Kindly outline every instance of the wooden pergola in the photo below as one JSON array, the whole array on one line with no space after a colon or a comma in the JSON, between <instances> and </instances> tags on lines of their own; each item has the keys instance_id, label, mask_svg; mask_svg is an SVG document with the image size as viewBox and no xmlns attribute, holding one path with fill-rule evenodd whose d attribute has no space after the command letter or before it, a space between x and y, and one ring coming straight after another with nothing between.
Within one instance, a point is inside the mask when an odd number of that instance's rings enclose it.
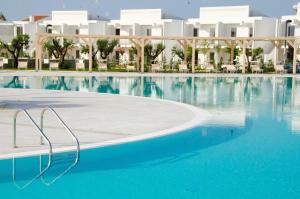
<instances>
[{"instance_id":1,"label":"wooden pergola","mask_svg":"<svg viewBox=\"0 0 300 199\"><path fill-rule=\"evenodd\" d=\"M154 40L158 40L165 41L170 40L177 41L183 47L185 56L185 61L187 61L187 56L188 46L192 46L192 73L195 73L195 57L197 45L201 44L203 42L224 42L231 50L231 64L233 64L234 54L234 50L238 45L242 50L242 54L244 58L242 65L242 73L246 73L246 61L245 63L246 50L251 43L259 41L264 42L269 42L273 43L276 49L280 49L282 45L288 44L294 49L293 64L293 73L296 74L297 51L299 47L300 38L294 37L196 37L174 36L129 36L107 35L89 35L59 34L41 33L37 33L36 38L36 58L35 62L36 70L40 70L42 66L43 49L43 43L52 38L80 39L86 43L89 47L89 71L92 72L92 50L93 44L96 40L101 39L129 40L137 49L137 64L143 74L144 70L144 62L145 64L144 55L144 49L145 45Z\"/></svg>"}]
</instances>

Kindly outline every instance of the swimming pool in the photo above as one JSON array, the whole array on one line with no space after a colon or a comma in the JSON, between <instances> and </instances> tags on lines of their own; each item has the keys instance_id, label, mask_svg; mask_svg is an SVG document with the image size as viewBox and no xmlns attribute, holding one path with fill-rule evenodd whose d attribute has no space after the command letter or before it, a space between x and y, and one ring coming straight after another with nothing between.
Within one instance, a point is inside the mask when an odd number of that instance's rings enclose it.
<instances>
[{"instance_id":1,"label":"swimming pool","mask_svg":"<svg viewBox=\"0 0 300 199\"><path fill-rule=\"evenodd\" d=\"M80 163L67 174L50 186L46 186L39 180L35 181L32 185L23 190L19 190L12 182L12 160L0 160L0 188L2 196L14 198L130 198L300 198L300 78L284 77L165 77L132 77L0 77L0 87L15 88L31 88L61 90L70 90L84 92L97 92L141 96L171 100L194 105L209 111L214 117L213 123L187 130L185 132L145 141L97 149L82 151ZM16 159L18 166L18 183L23 184L38 172L38 157ZM68 166L63 164L55 167L43 177L51 181L61 170Z\"/></svg>"}]
</instances>

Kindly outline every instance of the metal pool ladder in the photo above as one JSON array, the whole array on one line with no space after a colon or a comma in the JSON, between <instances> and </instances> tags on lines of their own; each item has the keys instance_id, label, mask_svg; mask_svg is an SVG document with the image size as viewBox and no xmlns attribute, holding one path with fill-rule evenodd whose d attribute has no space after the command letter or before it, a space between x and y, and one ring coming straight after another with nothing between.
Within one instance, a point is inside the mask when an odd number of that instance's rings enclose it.
<instances>
[{"instance_id":1,"label":"metal pool ladder","mask_svg":"<svg viewBox=\"0 0 300 199\"><path fill-rule=\"evenodd\" d=\"M15 158L12 159L13 167L12 173L13 175L13 181L16 187L20 189L25 189L41 176L49 169L51 165L53 152L51 143L47 136L45 135L41 129L33 119L30 115L27 110L23 109L20 109L15 112L13 120L13 147L16 148L17 148L17 118L19 114L19 113L23 112L25 115L30 121L35 128L37 130L41 137L43 137L46 141L49 147L48 162L47 166L36 175L30 180L25 184L22 186L18 185L16 178L16 174L15 167L16 167Z\"/></svg>"},{"instance_id":2,"label":"metal pool ladder","mask_svg":"<svg viewBox=\"0 0 300 199\"><path fill-rule=\"evenodd\" d=\"M78 139L75 135L61 118L53 108L50 107L43 109L41 113L40 128L37 124L33 119L26 109L21 109L16 111L14 115L13 122L13 147L17 149L17 118L19 114L19 113L23 112L25 115L31 122L40 135L41 137L41 145L43 145L45 140L49 148L48 161L44 169L43 167L42 160L42 154L40 157L40 172L29 181L25 184L23 186L19 186L16 181L16 177L15 166L16 168L15 158L13 158L13 180L16 187L20 189L24 189L26 188L39 178L41 178L42 182L46 185L49 186L55 182L64 175L69 172L72 168L76 166L79 161L80 155L80 144ZM63 159L58 159L58 160L53 157L53 146L50 140L46 135L43 130L44 128L44 115L46 111L47 111L51 112L67 131L68 133L76 143L76 154L72 163L69 167L51 181L47 182L43 179L43 175L54 165L56 161L60 161Z\"/></svg>"},{"instance_id":3,"label":"metal pool ladder","mask_svg":"<svg viewBox=\"0 0 300 199\"><path fill-rule=\"evenodd\" d=\"M62 156L58 158L52 156L51 166L52 165L57 163L58 164L59 164L65 161L67 161L71 163L65 170L55 177L51 181L47 182L43 177L43 174L41 177L42 182L46 185L49 186L56 182L59 179L66 174L73 168L76 166L79 161L80 153L80 144L78 139L75 135L71 130L61 118L53 108L49 107L42 110L41 114L40 123L41 121L40 127L41 125L41 129L43 132L44 124L44 114L48 111L58 120L72 138L76 143L76 151L75 156L71 156L61 155ZM43 166L41 162L40 167L40 171L42 172L43 170ZM41 136L41 144L43 144L43 138L45 138Z\"/></svg>"}]
</instances>

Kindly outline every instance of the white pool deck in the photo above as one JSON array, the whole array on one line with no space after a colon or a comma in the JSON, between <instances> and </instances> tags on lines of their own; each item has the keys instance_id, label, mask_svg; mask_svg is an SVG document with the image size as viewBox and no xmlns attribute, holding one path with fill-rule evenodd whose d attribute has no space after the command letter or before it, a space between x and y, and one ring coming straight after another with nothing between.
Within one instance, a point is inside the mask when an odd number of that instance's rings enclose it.
<instances>
[{"instance_id":1,"label":"white pool deck","mask_svg":"<svg viewBox=\"0 0 300 199\"><path fill-rule=\"evenodd\" d=\"M38 90L0 89L0 159L32 155L36 155L47 152L48 147L39 145L40 137L38 133L26 118L24 114L20 114L17 121L17 142L18 148L13 148L13 116L16 110L20 108L26 108L39 125L40 120L40 113L42 109L48 106L52 106L59 114L79 139L82 148L90 148L123 143L151 138L168 134L183 130L200 124L210 117L208 113L195 107L174 102L137 97L93 93L71 92ZM74 141L70 138L65 130L55 119L51 114L46 113L45 118L45 132L53 143L55 152L73 149Z\"/></svg>"}]
</instances>

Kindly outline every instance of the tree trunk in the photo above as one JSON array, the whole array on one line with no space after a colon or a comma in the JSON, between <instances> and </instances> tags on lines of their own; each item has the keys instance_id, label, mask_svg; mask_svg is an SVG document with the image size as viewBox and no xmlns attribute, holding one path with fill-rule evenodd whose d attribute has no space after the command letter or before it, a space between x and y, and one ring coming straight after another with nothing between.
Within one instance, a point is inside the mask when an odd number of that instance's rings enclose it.
<instances>
[{"instance_id":1,"label":"tree trunk","mask_svg":"<svg viewBox=\"0 0 300 199\"><path fill-rule=\"evenodd\" d=\"M247 72L250 72L251 70L250 61L249 60L249 56L246 56L247 62L247 67L248 65L247 70Z\"/></svg>"},{"instance_id":2,"label":"tree trunk","mask_svg":"<svg viewBox=\"0 0 300 199\"><path fill-rule=\"evenodd\" d=\"M64 60L65 60L64 56L61 56L60 60L59 61L59 66L63 68L64 68L63 63L64 65Z\"/></svg>"},{"instance_id":3,"label":"tree trunk","mask_svg":"<svg viewBox=\"0 0 300 199\"><path fill-rule=\"evenodd\" d=\"M95 59L97 54L93 54L92 57L92 59L93 67L96 68L97 64L95 60L97 59Z\"/></svg>"},{"instance_id":4,"label":"tree trunk","mask_svg":"<svg viewBox=\"0 0 300 199\"><path fill-rule=\"evenodd\" d=\"M18 57L14 57L16 56L12 57L14 58L14 68L18 68Z\"/></svg>"}]
</instances>

